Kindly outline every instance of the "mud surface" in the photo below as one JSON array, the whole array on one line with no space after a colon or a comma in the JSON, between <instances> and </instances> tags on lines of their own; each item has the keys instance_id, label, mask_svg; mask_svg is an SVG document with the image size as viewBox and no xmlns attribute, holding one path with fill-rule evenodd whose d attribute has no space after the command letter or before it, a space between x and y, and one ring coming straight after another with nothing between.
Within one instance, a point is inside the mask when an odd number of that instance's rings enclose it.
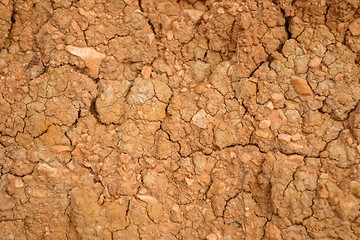
<instances>
[{"instance_id":1,"label":"mud surface","mask_svg":"<svg viewBox=\"0 0 360 240\"><path fill-rule=\"evenodd\" d=\"M360 239L360 84L359 80L360 22L360 0L202 0L0 0L0 239L205 239L209 240L224 239Z\"/></svg>"}]
</instances>

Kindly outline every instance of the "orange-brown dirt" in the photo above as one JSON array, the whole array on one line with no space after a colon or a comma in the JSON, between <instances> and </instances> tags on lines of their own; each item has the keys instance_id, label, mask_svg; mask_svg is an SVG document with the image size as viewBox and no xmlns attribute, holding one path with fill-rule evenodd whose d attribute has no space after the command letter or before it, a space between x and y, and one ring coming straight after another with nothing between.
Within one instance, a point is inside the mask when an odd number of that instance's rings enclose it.
<instances>
[{"instance_id":1,"label":"orange-brown dirt","mask_svg":"<svg viewBox=\"0 0 360 240\"><path fill-rule=\"evenodd\" d=\"M0 0L0 239L162 239L166 240L185 239L274 239L360 239L360 0L120 0Z\"/></svg>"}]
</instances>

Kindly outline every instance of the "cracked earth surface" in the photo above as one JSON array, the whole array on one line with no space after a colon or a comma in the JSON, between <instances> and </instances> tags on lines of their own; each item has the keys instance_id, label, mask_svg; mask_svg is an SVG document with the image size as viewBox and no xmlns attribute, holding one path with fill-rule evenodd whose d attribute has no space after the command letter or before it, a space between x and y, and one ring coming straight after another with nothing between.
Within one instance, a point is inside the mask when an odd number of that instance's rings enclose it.
<instances>
[{"instance_id":1,"label":"cracked earth surface","mask_svg":"<svg viewBox=\"0 0 360 240\"><path fill-rule=\"evenodd\" d=\"M219 239L360 239L360 234L360 13L360 0L198 0L0 0L0 239Z\"/></svg>"}]
</instances>

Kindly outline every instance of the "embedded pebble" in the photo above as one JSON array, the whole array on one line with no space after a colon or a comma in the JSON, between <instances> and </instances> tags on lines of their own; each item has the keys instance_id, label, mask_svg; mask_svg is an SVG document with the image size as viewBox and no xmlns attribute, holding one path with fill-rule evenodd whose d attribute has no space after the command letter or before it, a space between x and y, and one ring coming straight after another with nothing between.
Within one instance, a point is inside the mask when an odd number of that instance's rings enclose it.
<instances>
[{"instance_id":1,"label":"embedded pebble","mask_svg":"<svg viewBox=\"0 0 360 240\"><path fill-rule=\"evenodd\" d=\"M308 66L312 68L316 68L320 66L321 62L321 58L317 57L312 58L309 62L308 65Z\"/></svg>"},{"instance_id":2,"label":"embedded pebble","mask_svg":"<svg viewBox=\"0 0 360 240\"><path fill-rule=\"evenodd\" d=\"M312 95L313 93L312 89L311 89L306 80L300 77L294 76L292 76L291 80L291 84L293 88L297 94L305 96Z\"/></svg>"},{"instance_id":3,"label":"embedded pebble","mask_svg":"<svg viewBox=\"0 0 360 240\"><path fill-rule=\"evenodd\" d=\"M86 47L78 47L70 45L67 45L65 48L66 51L73 55L80 57L84 62L86 66L89 70L89 75L94 78L97 78L99 74L99 68L102 61L105 57L106 55L97 51L92 48Z\"/></svg>"}]
</instances>

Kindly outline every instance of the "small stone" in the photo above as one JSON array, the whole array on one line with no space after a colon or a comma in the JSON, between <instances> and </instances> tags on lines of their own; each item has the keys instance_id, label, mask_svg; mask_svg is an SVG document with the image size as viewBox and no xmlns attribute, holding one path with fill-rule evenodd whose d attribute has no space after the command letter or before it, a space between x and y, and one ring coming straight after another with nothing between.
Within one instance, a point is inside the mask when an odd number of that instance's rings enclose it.
<instances>
[{"instance_id":1,"label":"small stone","mask_svg":"<svg viewBox=\"0 0 360 240\"><path fill-rule=\"evenodd\" d=\"M39 57L35 55L32 59L27 66L27 71L29 75L30 79L34 79L38 77L45 72L45 68L41 61Z\"/></svg>"},{"instance_id":2,"label":"small stone","mask_svg":"<svg viewBox=\"0 0 360 240\"><path fill-rule=\"evenodd\" d=\"M351 181L349 185L349 188L352 193L357 196L360 197L360 182L358 181Z\"/></svg>"},{"instance_id":3,"label":"small stone","mask_svg":"<svg viewBox=\"0 0 360 240\"><path fill-rule=\"evenodd\" d=\"M22 188L24 185L24 183L21 179L17 178L14 180L14 187L17 188Z\"/></svg>"},{"instance_id":4,"label":"small stone","mask_svg":"<svg viewBox=\"0 0 360 240\"><path fill-rule=\"evenodd\" d=\"M359 210L359 206L358 199L354 196L350 194L346 196L340 201L339 202L338 207L338 211L337 211L340 216L340 218L345 219L349 218L351 219L355 219L358 214Z\"/></svg>"},{"instance_id":5,"label":"small stone","mask_svg":"<svg viewBox=\"0 0 360 240\"><path fill-rule=\"evenodd\" d=\"M56 50L60 50L58 51L63 50L65 49L65 45L63 44L60 44L56 45Z\"/></svg>"},{"instance_id":6,"label":"small stone","mask_svg":"<svg viewBox=\"0 0 360 240\"><path fill-rule=\"evenodd\" d=\"M87 160L88 158L88 161L93 162L99 162L100 158L98 155L92 155L88 156Z\"/></svg>"},{"instance_id":7,"label":"small stone","mask_svg":"<svg viewBox=\"0 0 360 240\"><path fill-rule=\"evenodd\" d=\"M261 122L260 120L259 127L259 128L264 129L264 128L268 128L270 126L271 122L270 120L262 120Z\"/></svg>"},{"instance_id":8,"label":"small stone","mask_svg":"<svg viewBox=\"0 0 360 240\"><path fill-rule=\"evenodd\" d=\"M155 203L159 201L156 199L156 198L149 195L143 195L139 194L135 196L142 201L146 202L147 203Z\"/></svg>"},{"instance_id":9,"label":"small stone","mask_svg":"<svg viewBox=\"0 0 360 240\"><path fill-rule=\"evenodd\" d=\"M284 100L284 95L281 93L273 93L272 92L271 97L275 102L280 102L278 101Z\"/></svg>"},{"instance_id":10,"label":"small stone","mask_svg":"<svg viewBox=\"0 0 360 240\"><path fill-rule=\"evenodd\" d=\"M42 174L44 174L50 177L56 177L57 174L57 170L55 168L48 166L50 165L43 163L39 163L41 164L38 164L37 170Z\"/></svg>"},{"instance_id":11,"label":"small stone","mask_svg":"<svg viewBox=\"0 0 360 240\"><path fill-rule=\"evenodd\" d=\"M279 134L278 137L278 139L282 141L289 142L291 141L291 136L287 134Z\"/></svg>"},{"instance_id":12,"label":"small stone","mask_svg":"<svg viewBox=\"0 0 360 240\"><path fill-rule=\"evenodd\" d=\"M289 149L295 151L299 150L304 148L302 145L294 143L290 143L289 145Z\"/></svg>"},{"instance_id":13,"label":"small stone","mask_svg":"<svg viewBox=\"0 0 360 240\"><path fill-rule=\"evenodd\" d=\"M129 163L131 159L130 155L123 153L121 153L119 159L122 164L127 164Z\"/></svg>"},{"instance_id":14,"label":"small stone","mask_svg":"<svg viewBox=\"0 0 360 240\"><path fill-rule=\"evenodd\" d=\"M194 22L196 23L197 22L200 20L204 13L204 11L202 11L194 9L188 9L184 10L184 13L188 14L189 16L193 21Z\"/></svg>"},{"instance_id":15,"label":"small stone","mask_svg":"<svg viewBox=\"0 0 360 240\"><path fill-rule=\"evenodd\" d=\"M337 82L341 81L343 79L344 75L342 74L336 74L334 78L333 79Z\"/></svg>"},{"instance_id":16,"label":"small stone","mask_svg":"<svg viewBox=\"0 0 360 240\"><path fill-rule=\"evenodd\" d=\"M312 90L305 79L295 76L293 76L291 80L291 84L297 94L302 95L311 95L313 94Z\"/></svg>"},{"instance_id":17,"label":"small stone","mask_svg":"<svg viewBox=\"0 0 360 240\"><path fill-rule=\"evenodd\" d=\"M360 35L360 18L358 18L356 19L349 24L349 29L351 33L351 34L355 36Z\"/></svg>"},{"instance_id":18,"label":"small stone","mask_svg":"<svg viewBox=\"0 0 360 240\"><path fill-rule=\"evenodd\" d=\"M288 121L292 123L300 123L302 120L301 116L298 111L294 109L289 109L291 110L287 110L285 113L286 116Z\"/></svg>"},{"instance_id":19,"label":"small stone","mask_svg":"<svg viewBox=\"0 0 360 240\"><path fill-rule=\"evenodd\" d=\"M316 70L315 72L314 70L314 74L319 77L322 77L326 75L326 73L320 70Z\"/></svg>"},{"instance_id":20,"label":"small stone","mask_svg":"<svg viewBox=\"0 0 360 240\"><path fill-rule=\"evenodd\" d=\"M142 69L141 73L144 79L149 79L151 76L152 71L151 67L147 66L144 66Z\"/></svg>"},{"instance_id":21,"label":"small stone","mask_svg":"<svg viewBox=\"0 0 360 240\"><path fill-rule=\"evenodd\" d=\"M99 69L101 62L105 57L106 55L88 47L78 47L70 45L69 45L65 47L65 50L71 54L79 57L84 61L85 65L89 70L89 75L94 78L97 78L99 73Z\"/></svg>"},{"instance_id":22,"label":"small stone","mask_svg":"<svg viewBox=\"0 0 360 240\"><path fill-rule=\"evenodd\" d=\"M201 173L198 179L198 182L203 185L207 185L211 182L211 178L209 174L205 172Z\"/></svg>"},{"instance_id":23,"label":"small stone","mask_svg":"<svg viewBox=\"0 0 360 240\"><path fill-rule=\"evenodd\" d=\"M195 81L199 83L205 81L203 80L209 76L211 72L210 68L210 64L207 63L199 60L195 61L191 61L188 63L190 67L190 71L192 76Z\"/></svg>"},{"instance_id":24,"label":"small stone","mask_svg":"<svg viewBox=\"0 0 360 240\"><path fill-rule=\"evenodd\" d=\"M302 139L302 135L298 133L297 134L291 135L291 140L296 142L297 141L303 140Z\"/></svg>"},{"instance_id":25,"label":"small stone","mask_svg":"<svg viewBox=\"0 0 360 240\"><path fill-rule=\"evenodd\" d=\"M252 158L252 157L251 155L247 153L243 153L241 156L241 159L242 163L246 164L250 164L250 162Z\"/></svg>"},{"instance_id":26,"label":"small stone","mask_svg":"<svg viewBox=\"0 0 360 240\"><path fill-rule=\"evenodd\" d=\"M309 61L308 66L312 68L316 68L320 66L322 60L320 59L322 58L316 57L313 58Z\"/></svg>"},{"instance_id":27,"label":"small stone","mask_svg":"<svg viewBox=\"0 0 360 240\"><path fill-rule=\"evenodd\" d=\"M278 110L272 111L272 112L269 116L271 122L270 124L271 130L277 130L288 120L281 109Z\"/></svg>"},{"instance_id":28,"label":"small stone","mask_svg":"<svg viewBox=\"0 0 360 240\"><path fill-rule=\"evenodd\" d=\"M230 154L229 154L231 159L235 159L237 156L238 155L234 152L230 152Z\"/></svg>"},{"instance_id":29,"label":"small stone","mask_svg":"<svg viewBox=\"0 0 360 240\"><path fill-rule=\"evenodd\" d=\"M167 32L166 37L167 35L167 40L171 41L172 39L173 41L174 35L173 30L172 32L171 30Z\"/></svg>"},{"instance_id":30,"label":"small stone","mask_svg":"<svg viewBox=\"0 0 360 240\"><path fill-rule=\"evenodd\" d=\"M273 108L274 110L274 106L272 102L270 101L265 104L265 105L267 108L272 110Z\"/></svg>"},{"instance_id":31,"label":"small stone","mask_svg":"<svg viewBox=\"0 0 360 240\"><path fill-rule=\"evenodd\" d=\"M317 195L321 198L325 199L329 197L329 193L326 188L327 187L322 187L317 191Z\"/></svg>"},{"instance_id":32,"label":"small stone","mask_svg":"<svg viewBox=\"0 0 360 240\"><path fill-rule=\"evenodd\" d=\"M205 86L201 85L197 85L194 90L195 90L196 93L201 94L208 92L209 89Z\"/></svg>"},{"instance_id":33,"label":"small stone","mask_svg":"<svg viewBox=\"0 0 360 240\"><path fill-rule=\"evenodd\" d=\"M191 123L199 127L204 129L206 128L208 124L212 119L211 115L207 114L205 110L204 109L200 109L192 118Z\"/></svg>"},{"instance_id":34,"label":"small stone","mask_svg":"<svg viewBox=\"0 0 360 240\"><path fill-rule=\"evenodd\" d=\"M215 235L217 234L212 233L208 235L207 234L206 240L216 240L219 238Z\"/></svg>"},{"instance_id":35,"label":"small stone","mask_svg":"<svg viewBox=\"0 0 360 240\"><path fill-rule=\"evenodd\" d=\"M53 151L58 153L65 152L71 152L72 149L68 146L64 145L55 145L51 147Z\"/></svg>"},{"instance_id":36,"label":"small stone","mask_svg":"<svg viewBox=\"0 0 360 240\"><path fill-rule=\"evenodd\" d=\"M225 12L224 8L221 7L217 9L217 12L220 14L226 13Z\"/></svg>"},{"instance_id":37,"label":"small stone","mask_svg":"<svg viewBox=\"0 0 360 240\"><path fill-rule=\"evenodd\" d=\"M302 55L300 56L299 56L294 59L295 69L298 74L302 74L307 72L308 71L308 67L309 57L306 55Z\"/></svg>"},{"instance_id":38,"label":"small stone","mask_svg":"<svg viewBox=\"0 0 360 240\"><path fill-rule=\"evenodd\" d=\"M256 133L255 134L260 137L265 139L268 138L269 134L269 132L264 130L258 130L254 132Z\"/></svg>"},{"instance_id":39,"label":"small stone","mask_svg":"<svg viewBox=\"0 0 360 240\"><path fill-rule=\"evenodd\" d=\"M147 41L148 45L151 45L153 42L155 38L155 34L154 33L150 33L148 34L147 35Z\"/></svg>"},{"instance_id":40,"label":"small stone","mask_svg":"<svg viewBox=\"0 0 360 240\"><path fill-rule=\"evenodd\" d=\"M191 186L194 182L195 180L189 178L185 178L185 180L188 186Z\"/></svg>"},{"instance_id":41,"label":"small stone","mask_svg":"<svg viewBox=\"0 0 360 240\"><path fill-rule=\"evenodd\" d=\"M178 204L174 204L171 209L175 212L178 213L180 210L180 206Z\"/></svg>"}]
</instances>

